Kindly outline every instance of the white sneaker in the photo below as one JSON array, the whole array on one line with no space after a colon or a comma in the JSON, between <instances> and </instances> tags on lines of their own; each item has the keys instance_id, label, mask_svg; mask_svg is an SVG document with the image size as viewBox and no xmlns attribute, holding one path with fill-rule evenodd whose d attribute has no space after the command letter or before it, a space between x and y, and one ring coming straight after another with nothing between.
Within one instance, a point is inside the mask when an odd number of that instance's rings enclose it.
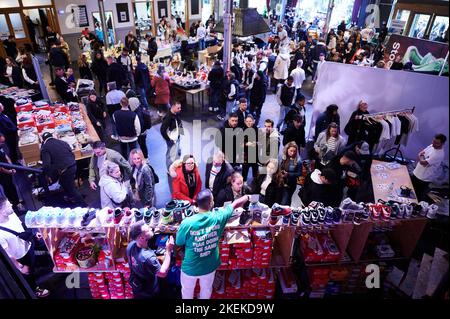
<instances>
[{"instance_id":1,"label":"white sneaker","mask_svg":"<svg viewBox=\"0 0 450 319\"><path fill-rule=\"evenodd\" d=\"M311 99L307 101L308 104L312 104L313 103L313 99Z\"/></svg>"},{"instance_id":2,"label":"white sneaker","mask_svg":"<svg viewBox=\"0 0 450 319\"><path fill-rule=\"evenodd\" d=\"M114 135L111 135L111 139L118 141L119 140L118 136Z\"/></svg>"},{"instance_id":3,"label":"white sneaker","mask_svg":"<svg viewBox=\"0 0 450 319\"><path fill-rule=\"evenodd\" d=\"M214 108L212 107L208 107L208 111L211 112L215 111L214 110Z\"/></svg>"}]
</instances>

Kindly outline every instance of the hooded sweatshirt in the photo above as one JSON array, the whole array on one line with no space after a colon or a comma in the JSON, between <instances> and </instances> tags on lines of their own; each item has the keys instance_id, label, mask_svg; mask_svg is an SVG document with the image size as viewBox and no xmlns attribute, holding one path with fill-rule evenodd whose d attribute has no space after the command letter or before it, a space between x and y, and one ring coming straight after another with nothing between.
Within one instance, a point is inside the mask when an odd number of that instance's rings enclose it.
<instances>
[{"instance_id":1,"label":"hooded sweatshirt","mask_svg":"<svg viewBox=\"0 0 450 319\"><path fill-rule=\"evenodd\" d=\"M105 174L100 179L99 183L100 189L101 207L103 208L107 207L111 208L115 208L120 207L122 202L126 199L129 189L125 183L121 182L114 178L110 176Z\"/></svg>"},{"instance_id":2,"label":"hooded sweatshirt","mask_svg":"<svg viewBox=\"0 0 450 319\"><path fill-rule=\"evenodd\" d=\"M290 57L289 54L285 53L280 53L277 57L275 61L274 68L274 78L280 80L284 80L288 78L289 74Z\"/></svg>"}]
</instances>

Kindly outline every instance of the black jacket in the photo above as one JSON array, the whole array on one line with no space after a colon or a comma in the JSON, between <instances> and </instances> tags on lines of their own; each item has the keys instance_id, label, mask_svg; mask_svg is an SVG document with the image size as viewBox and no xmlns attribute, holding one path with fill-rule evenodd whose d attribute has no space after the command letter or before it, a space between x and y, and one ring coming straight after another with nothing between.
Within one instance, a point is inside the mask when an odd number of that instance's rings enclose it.
<instances>
[{"instance_id":1,"label":"black jacket","mask_svg":"<svg viewBox=\"0 0 450 319\"><path fill-rule=\"evenodd\" d=\"M360 116L364 114L369 114L369 112L368 111L364 112L358 109L351 114L349 121L345 127L344 130L347 135L348 135L348 139L347 144L351 144L357 141L366 140L367 140L367 133L365 125L365 121L362 119L356 119L356 116Z\"/></svg>"},{"instance_id":2,"label":"black jacket","mask_svg":"<svg viewBox=\"0 0 450 319\"><path fill-rule=\"evenodd\" d=\"M226 144L226 137L227 131L232 131L227 121L226 120L224 126L220 128L215 137L215 141L216 145L225 155L229 155L231 151L232 150L226 149L227 145ZM237 148L237 141L238 137L235 135L231 138L233 139L232 141L233 157L228 159L231 165L234 166L237 162L237 156L236 152ZM231 134L234 132L230 132L227 134ZM240 130L239 126L236 128ZM231 130L226 130L227 128Z\"/></svg>"},{"instance_id":3,"label":"black jacket","mask_svg":"<svg viewBox=\"0 0 450 319\"><path fill-rule=\"evenodd\" d=\"M320 202L327 206L336 207L340 205L341 199L339 196L339 192L336 191L336 185L316 184L311 178L311 173L306 177L304 186L301 189L299 193L302 202L305 206L309 205L313 201Z\"/></svg>"},{"instance_id":4,"label":"black jacket","mask_svg":"<svg viewBox=\"0 0 450 319\"><path fill-rule=\"evenodd\" d=\"M6 52L7 56L11 57L14 59L15 59L18 53L16 44L14 41L10 41L7 39L3 41L4 48Z\"/></svg>"},{"instance_id":5,"label":"black jacket","mask_svg":"<svg viewBox=\"0 0 450 319\"><path fill-rule=\"evenodd\" d=\"M235 79L240 83L242 83L243 73L243 72L240 66L236 65L233 64L230 68L230 71L235 75Z\"/></svg>"},{"instance_id":6,"label":"black jacket","mask_svg":"<svg viewBox=\"0 0 450 319\"><path fill-rule=\"evenodd\" d=\"M317 139L318 135L323 131L327 129L329 124L333 122L337 124L339 128L340 126L340 118L339 114L333 116L329 116L326 112L322 112L318 117L315 124L315 139Z\"/></svg>"},{"instance_id":7,"label":"black jacket","mask_svg":"<svg viewBox=\"0 0 450 319\"><path fill-rule=\"evenodd\" d=\"M226 187L228 181L227 180L229 176L233 173L233 169L232 167L228 162L224 161L222 164L221 169L214 179L214 183L212 186L212 192L215 199L218 195L220 191ZM206 165L205 184L205 188L210 189L211 189L211 185L209 185L209 181L211 173L212 165L212 159L209 159L207 164Z\"/></svg>"},{"instance_id":8,"label":"black jacket","mask_svg":"<svg viewBox=\"0 0 450 319\"><path fill-rule=\"evenodd\" d=\"M23 80L21 70L18 66L13 66L12 69L12 75L13 85L18 87L21 88L23 87Z\"/></svg>"},{"instance_id":9,"label":"black jacket","mask_svg":"<svg viewBox=\"0 0 450 319\"><path fill-rule=\"evenodd\" d=\"M103 79L106 81L107 76L107 72L108 66L107 61L103 58L99 59L94 59L91 65L91 69L92 71L98 78Z\"/></svg>"},{"instance_id":10,"label":"black jacket","mask_svg":"<svg viewBox=\"0 0 450 319\"><path fill-rule=\"evenodd\" d=\"M264 198L262 201L260 196L260 202L269 206L270 208L275 203L281 203L282 197L282 188L277 186L274 180L272 178L272 182L267 186ZM252 185L252 193L255 194L260 194L261 188L261 186L264 181L266 177L266 174L263 174L254 179Z\"/></svg>"},{"instance_id":11,"label":"black jacket","mask_svg":"<svg viewBox=\"0 0 450 319\"><path fill-rule=\"evenodd\" d=\"M246 116L250 114L251 113L247 110L243 112L240 109L238 105L237 108L237 109L233 111L236 112L238 116L238 127L245 129L246 128L245 121Z\"/></svg>"},{"instance_id":12,"label":"black jacket","mask_svg":"<svg viewBox=\"0 0 450 319\"><path fill-rule=\"evenodd\" d=\"M231 188L231 185L229 184L224 189L220 190L219 195L218 193L217 199L214 200L214 206L217 207L223 207L224 203L229 201L233 202L234 200L233 192ZM248 187L244 186L243 187L243 195L249 194L252 192L251 191ZM248 207L248 202L244 207L244 208Z\"/></svg>"},{"instance_id":13,"label":"black jacket","mask_svg":"<svg viewBox=\"0 0 450 319\"><path fill-rule=\"evenodd\" d=\"M213 68L211 70L208 75L208 81L210 81L210 85L211 89L222 89L224 80L224 71L222 67L217 66L213 66Z\"/></svg>"},{"instance_id":14,"label":"black jacket","mask_svg":"<svg viewBox=\"0 0 450 319\"><path fill-rule=\"evenodd\" d=\"M169 110L163 120L162 123L160 130L162 137L167 141L171 141L167 133L167 131L172 131L176 129L177 121L178 123L178 127L181 135L182 131L182 122L178 115L173 114L170 110Z\"/></svg>"},{"instance_id":15,"label":"black jacket","mask_svg":"<svg viewBox=\"0 0 450 319\"><path fill-rule=\"evenodd\" d=\"M283 145L285 145L290 142L293 141L300 147L305 147L305 128L304 126L300 126L299 130L293 125L295 124L290 123L287 128L283 131L284 138L283 139Z\"/></svg>"},{"instance_id":16,"label":"black jacket","mask_svg":"<svg viewBox=\"0 0 450 319\"><path fill-rule=\"evenodd\" d=\"M123 67L118 63L117 62L113 62L112 64L107 67L106 78L107 78L107 82L116 82L116 86L119 90L121 88L126 77L125 74Z\"/></svg>"},{"instance_id":17,"label":"black jacket","mask_svg":"<svg viewBox=\"0 0 450 319\"><path fill-rule=\"evenodd\" d=\"M135 83L136 87L145 88L149 88L150 86L150 81L149 70L147 66L143 63L138 63L135 69Z\"/></svg>"},{"instance_id":18,"label":"black jacket","mask_svg":"<svg viewBox=\"0 0 450 319\"><path fill-rule=\"evenodd\" d=\"M77 99L69 89L69 85L66 79L64 78L56 77L54 82L55 84L56 90L63 101L68 102L75 102L78 100Z\"/></svg>"},{"instance_id":19,"label":"black jacket","mask_svg":"<svg viewBox=\"0 0 450 319\"><path fill-rule=\"evenodd\" d=\"M253 86L250 93L250 102L252 106L258 107L262 107L265 101L266 97L266 93L267 89L266 80L262 78L258 80L255 78L253 82Z\"/></svg>"},{"instance_id":20,"label":"black jacket","mask_svg":"<svg viewBox=\"0 0 450 319\"><path fill-rule=\"evenodd\" d=\"M67 65L68 65L68 60L67 56L64 52L60 47L54 47L50 49L49 56L50 64L55 67L63 67Z\"/></svg>"},{"instance_id":21,"label":"black jacket","mask_svg":"<svg viewBox=\"0 0 450 319\"><path fill-rule=\"evenodd\" d=\"M45 174L55 180L61 171L76 164L75 157L70 146L66 142L53 138L49 138L42 144L41 149L41 159L43 163L43 169Z\"/></svg>"},{"instance_id":22,"label":"black jacket","mask_svg":"<svg viewBox=\"0 0 450 319\"><path fill-rule=\"evenodd\" d=\"M153 41L148 41L148 43L147 54L152 58L156 55L158 50L158 46L155 38Z\"/></svg>"},{"instance_id":23,"label":"black jacket","mask_svg":"<svg viewBox=\"0 0 450 319\"><path fill-rule=\"evenodd\" d=\"M104 120L103 113L103 112L107 112L106 108L103 102L98 98L95 103L90 101L89 101L86 106L88 115L93 125L94 124L95 126L95 122Z\"/></svg>"}]
</instances>

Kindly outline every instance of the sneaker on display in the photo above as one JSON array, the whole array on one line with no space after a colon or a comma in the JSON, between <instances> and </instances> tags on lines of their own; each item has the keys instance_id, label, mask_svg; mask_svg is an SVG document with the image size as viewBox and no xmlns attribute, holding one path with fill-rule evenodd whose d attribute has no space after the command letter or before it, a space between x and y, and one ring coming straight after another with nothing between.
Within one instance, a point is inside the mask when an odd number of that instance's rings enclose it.
<instances>
[{"instance_id":1,"label":"sneaker on display","mask_svg":"<svg viewBox=\"0 0 450 319\"><path fill-rule=\"evenodd\" d=\"M420 216L425 217L427 215L429 208L430 204L424 201L422 201L418 204L421 206Z\"/></svg>"},{"instance_id":2,"label":"sneaker on display","mask_svg":"<svg viewBox=\"0 0 450 319\"><path fill-rule=\"evenodd\" d=\"M427 218L432 219L436 219L437 215L436 217L439 207L435 204L433 204L429 206L428 212L426 216Z\"/></svg>"}]
</instances>

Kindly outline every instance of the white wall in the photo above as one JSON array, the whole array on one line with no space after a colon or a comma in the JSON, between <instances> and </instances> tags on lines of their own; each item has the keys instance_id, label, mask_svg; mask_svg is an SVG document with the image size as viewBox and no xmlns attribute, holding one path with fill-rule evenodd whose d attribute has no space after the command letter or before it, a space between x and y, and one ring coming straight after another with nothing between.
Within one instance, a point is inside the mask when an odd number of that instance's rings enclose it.
<instances>
[{"instance_id":1,"label":"white wall","mask_svg":"<svg viewBox=\"0 0 450 319\"><path fill-rule=\"evenodd\" d=\"M329 104L337 104L339 108L339 113L341 117L341 132L345 126L351 114L355 109L360 99L367 101L371 113L415 107L415 114L419 119L419 132L413 134L410 139L406 148L402 147L403 155L407 158L415 160L419 151L430 144L434 135L438 133L442 133L449 137L449 78L403 71L369 68L330 62L326 62L321 69L316 87L313 108L313 124L320 112L324 111ZM448 163L448 142L445 147L446 157ZM310 136L314 135L314 124L310 131Z\"/></svg>"},{"instance_id":2,"label":"white wall","mask_svg":"<svg viewBox=\"0 0 450 319\"><path fill-rule=\"evenodd\" d=\"M82 5L86 5L87 12L89 21L89 28L91 31L94 30L94 24L92 14L92 12L99 12L98 1L94 0L59 0L55 1L55 5L62 34L67 34L80 33L85 28L72 27L70 24L70 4ZM105 11L113 11L113 17L114 23L115 28L128 28L132 29L134 26L134 20L133 9L131 0L108 0L104 1L104 5ZM128 7L130 18L130 22L120 23L119 24L116 9L116 3L124 3L128 3ZM64 10L63 14L59 13Z\"/></svg>"}]
</instances>

